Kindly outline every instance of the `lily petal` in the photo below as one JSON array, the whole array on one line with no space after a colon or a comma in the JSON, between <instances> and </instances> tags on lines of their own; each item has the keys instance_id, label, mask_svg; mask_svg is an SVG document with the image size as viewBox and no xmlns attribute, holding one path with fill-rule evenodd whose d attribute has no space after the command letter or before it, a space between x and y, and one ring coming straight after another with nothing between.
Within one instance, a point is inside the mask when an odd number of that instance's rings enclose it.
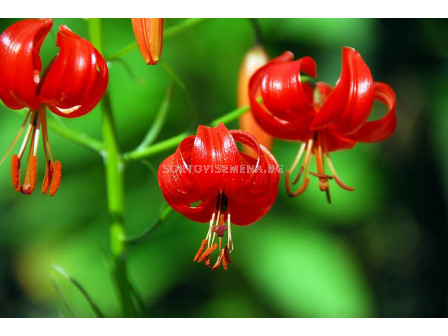
<instances>
[{"instance_id":1,"label":"lily petal","mask_svg":"<svg viewBox=\"0 0 448 336\"><path fill-rule=\"evenodd\" d=\"M73 118L82 116L88 113L96 106L103 96L107 87L108 81L108 70L107 65L103 57L93 46L88 40L82 38L63 25L59 29L56 45L61 48L59 53L48 67L42 79L43 83L39 93L39 99L41 103L46 103L51 111L60 116L68 118Z\"/></svg>"},{"instance_id":2,"label":"lily petal","mask_svg":"<svg viewBox=\"0 0 448 336\"><path fill-rule=\"evenodd\" d=\"M26 19L13 24L4 31L0 37L0 97L5 104L12 109L20 109L26 107L36 111L40 105L37 99L37 88L40 82L40 73L42 68L42 64L39 54L41 46L45 38L51 29L53 22L51 19Z\"/></svg>"},{"instance_id":3,"label":"lily petal","mask_svg":"<svg viewBox=\"0 0 448 336\"><path fill-rule=\"evenodd\" d=\"M363 60L360 54L354 48L344 47L342 54L342 72L334 89L310 125L310 129L317 130L327 127L332 127L340 134L347 135L356 132L364 123L368 119L373 103L374 98L373 81L371 73L368 67Z\"/></svg>"},{"instance_id":4,"label":"lily petal","mask_svg":"<svg viewBox=\"0 0 448 336\"><path fill-rule=\"evenodd\" d=\"M375 99L377 99L386 105L388 109L388 112L381 119L373 121L367 122L355 133L348 137L351 139L362 142L377 142L385 140L396 130L397 120L395 112L396 102L396 97L394 91L389 85L381 82L374 82L375 95Z\"/></svg>"}]
</instances>

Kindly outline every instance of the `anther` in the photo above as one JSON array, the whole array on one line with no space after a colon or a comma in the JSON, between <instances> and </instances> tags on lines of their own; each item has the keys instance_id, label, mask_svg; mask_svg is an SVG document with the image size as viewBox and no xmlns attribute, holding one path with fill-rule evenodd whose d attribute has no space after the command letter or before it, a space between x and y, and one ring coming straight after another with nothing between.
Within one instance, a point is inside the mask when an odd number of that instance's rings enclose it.
<instances>
[{"instance_id":1,"label":"anther","mask_svg":"<svg viewBox=\"0 0 448 336\"><path fill-rule=\"evenodd\" d=\"M15 190L19 192L21 191L20 182L20 161L17 155L15 153L11 158L11 175L12 183L14 187Z\"/></svg>"},{"instance_id":2,"label":"anther","mask_svg":"<svg viewBox=\"0 0 448 336\"><path fill-rule=\"evenodd\" d=\"M43 178L42 189L42 193L45 194L47 192L51 182L53 174L53 165L51 161L49 159L46 163L44 179Z\"/></svg>"},{"instance_id":3,"label":"anther","mask_svg":"<svg viewBox=\"0 0 448 336\"><path fill-rule=\"evenodd\" d=\"M194 258L194 262L196 262L202 254L204 250L206 245L207 245L207 239L204 239L202 242L200 247Z\"/></svg>"},{"instance_id":4,"label":"anther","mask_svg":"<svg viewBox=\"0 0 448 336\"><path fill-rule=\"evenodd\" d=\"M53 175L51 181L51 188L50 186L49 194L50 196L54 196L58 189L60 185L62 174L62 167L60 161L56 161L53 166Z\"/></svg>"},{"instance_id":5,"label":"anther","mask_svg":"<svg viewBox=\"0 0 448 336\"><path fill-rule=\"evenodd\" d=\"M205 258L209 256L217 249L218 245L219 244L215 243L204 252L203 253L197 261L198 263L202 262Z\"/></svg>"},{"instance_id":6,"label":"anther","mask_svg":"<svg viewBox=\"0 0 448 336\"><path fill-rule=\"evenodd\" d=\"M221 264L223 257L222 259L222 255L220 255L215 263L212 268L212 270L216 270Z\"/></svg>"},{"instance_id":7,"label":"anther","mask_svg":"<svg viewBox=\"0 0 448 336\"><path fill-rule=\"evenodd\" d=\"M27 166L26 168L24 181L23 185L21 189L21 192L28 195L32 193L34 189L36 184L37 174L37 157L33 155L31 155L28 160Z\"/></svg>"}]
</instances>

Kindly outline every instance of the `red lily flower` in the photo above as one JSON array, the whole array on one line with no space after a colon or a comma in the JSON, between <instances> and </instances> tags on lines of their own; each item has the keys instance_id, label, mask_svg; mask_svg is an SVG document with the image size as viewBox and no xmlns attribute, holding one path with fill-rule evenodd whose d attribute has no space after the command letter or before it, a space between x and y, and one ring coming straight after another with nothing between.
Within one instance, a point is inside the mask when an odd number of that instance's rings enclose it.
<instances>
[{"instance_id":1,"label":"red lily flower","mask_svg":"<svg viewBox=\"0 0 448 336\"><path fill-rule=\"evenodd\" d=\"M304 192L309 184L308 174L318 177L320 191L326 191L329 203L330 201L328 179L334 179L340 187L352 192L353 188L346 186L337 175L329 156L329 152L351 148L358 142L376 142L385 140L393 133L396 127L395 103L396 99L393 89L386 84L373 81L370 70L356 50L344 46L342 54L342 71L335 87L322 82L315 83L301 77L301 72L316 78L316 63L310 56L293 61L294 55L290 52L286 52L270 62L254 74L249 84L249 97L253 116L263 129L275 137L288 140L299 140L303 142L291 167L285 174L287 191L290 196L295 196ZM368 121L375 99L386 105L389 111L379 120ZM291 189L290 175L298 164L304 152L305 156L297 177L291 182L294 186L304 174L302 185L294 193ZM308 172L312 154L315 155L317 173ZM256 96L258 89L262 92L263 104L257 103ZM324 156L325 156L331 175L325 173Z\"/></svg>"},{"instance_id":2,"label":"red lily flower","mask_svg":"<svg viewBox=\"0 0 448 336\"><path fill-rule=\"evenodd\" d=\"M46 163L45 175L41 190L44 194L49 190L50 197L54 195L59 187L61 176L61 165L59 161L54 162L50 148L46 122L46 106L54 113L65 118L73 118L83 116L92 110L101 99L105 92L108 82L108 71L106 63L101 54L93 47L91 43L75 34L65 25L59 27L56 44L60 49L59 53L50 63L41 76L42 63L39 54L42 43L51 29L53 23L52 19L28 19L17 22L6 29L0 36L0 99L11 109L30 108L27 116L17 136L2 161L6 158L28 123L26 133L19 153L12 156L11 167L12 181L15 189L25 194L31 194L35 187L37 171L37 148L41 131ZM20 181L20 162L24 154L28 141L30 147L23 185Z\"/></svg>"},{"instance_id":3,"label":"red lily flower","mask_svg":"<svg viewBox=\"0 0 448 336\"><path fill-rule=\"evenodd\" d=\"M209 222L209 229L193 261L204 261L209 268L211 253L219 247L218 259L211 269L215 269L222 265L227 271L227 264L231 262L229 255L234 249L231 231L231 223L241 226L249 225L259 220L269 211L277 196L279 179L279 167L274 157L266 148L259 144L253 136L246 132L239 130L229 130L221 123L215 128L199 126L196 136L189 136L180 143L175 153L164 160L161 164L158 171L158 181L163 194L168 204L175 210L191 220L199 222ZM255 159L238 150L236 142L246 144L258 155ZM224 247L222 240L226 230L228 233L227 242ZM218 235L219 245L213 242Z\"/></svg>"}]
</instances>

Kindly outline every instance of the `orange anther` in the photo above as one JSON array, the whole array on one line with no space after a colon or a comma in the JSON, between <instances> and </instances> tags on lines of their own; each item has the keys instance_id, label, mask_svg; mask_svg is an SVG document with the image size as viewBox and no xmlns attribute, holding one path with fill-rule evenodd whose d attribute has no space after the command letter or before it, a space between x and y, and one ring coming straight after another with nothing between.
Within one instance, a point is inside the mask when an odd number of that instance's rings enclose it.
<instances>
[{"instance_id":1,"label":"orange anther","mask_svg":"<svg viewBox=\"0 0 448 336\"><path fill-rule=\"evenodd\" d=\"M207 241L205 238L202 242L200 247L194 258L194 262L196 262L202 254L204 250L207 243Z\"/></svg>"},{"instance_id":2,"label":"orange anther","mask_svg":"<svg viewBox=\"0 0 448 336\"><path fill-rule=\"evenodd\" d=\"M14 187L15 190L19 192L21 191L20 184L20 161L17 155L15 153L11 158L11 175L12 183Z\"/></svg>"},{"instance_id":3,"label":"orange anther","mask_svg":"<svg viewBox=\"0 0 448 336\"><path fill-rule=\"evenodd\" d=\"M206 250L205 251L198 260L198 263L202 262L205 258L209 256L217 249L218 245L216 242L215 244L210 247Z\"/></svg>"},{"instance_id":4,"label":"orange anther","mask_svg":"<svg viewBox=\"0 0 448 336\"><path fill-rule=\"evenodd\" d=\"M222 260L223 260L222 255L220 255L217 260L215 264L213 265L212 270L216 270L221 264Z\"/></svg>"},{"instance_id":5,"label":"orange anther","mask_svg":"<svg viewBox=\"0 0 448 336\"><path fill-rule=\"evenodd\" d=\"M58 189L60 185L62 174L62 167L60 161L56 161L53 166L52 172L53 174L51 181L51 186L49 191L49 195L52 196L54 196Z\"/></svg>"},{"instance_id":6,"label":"orange anther","mask_svg":"<svg viewBox=\"0 0 448 336\"><path fill-rule=\"evenodd\" d=\"M23 185L21 189L21 192L28 195L32 193L34 189L36 184L37 174L37 157L33 155L31 155L28 160L26 168L24 181Z\"/></svg>"},{"instance_id":7,"label":"orange anther","mask_svg":"<svg viewBox=\"0 0 448 336\"><path fill-rule=\"evenodd\" d=\"M205 265L206 267L210 267L211 266L210 263L210 258L208 255L205 259Z\"/></svg>"},{"instance_id":8,"label":"orange anther","mask_svg":"<svg viewBox=\"0 0 448 336\"><path fill-rule=\"evenodd\" d=\"M221 256L222 264L223 267L226 272L227 270L227 262L226 257L224 253L224 251L223 251Z\"/></svg>"},{"instance_id":9,"label":"orange anther","mask_svg":"<svg viewBox=\"0 0 448 336\"><path fill-rule=\"evenodd\" d=\"M53 165L49 159L46 164L44 179L42 185L42 193L44 194L47 192L51 182L53 174Z\"/></svg>"}]
</instances>

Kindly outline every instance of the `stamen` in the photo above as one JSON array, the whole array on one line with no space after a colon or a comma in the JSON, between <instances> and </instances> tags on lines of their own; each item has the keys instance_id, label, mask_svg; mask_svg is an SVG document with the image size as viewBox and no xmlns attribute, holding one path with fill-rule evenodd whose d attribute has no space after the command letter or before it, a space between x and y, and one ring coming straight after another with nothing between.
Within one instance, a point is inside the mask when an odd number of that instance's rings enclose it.
<instances>
[{"instance_id":1,"label":"stamen","mask_svg":"<svg viewBox=\"0 0 448 336\"><path fill-rule=\"evenodd\" d=\"M37 157L33 155L30 155L28 159L27 165L26 168L24 181L23 185L21 189L21 192L28 195L32 193L34 189L36 184L37 174Z\"/></svg>"},{"instance_id":2,"label":"stamen","mask_svg":"<svg viewBox=\"0 0 448 336\"><path fill-rule=\"evenodd\" d=\"M206 245L207 245L207 241L205 238L202 242L200 247L194 258L194 262L196 262L202 254L204 250Z\"/></svg>"},{"instance_id":3,"label":"stamen","mask_svg":"<svg viewBox=\"0 0 448 336\"><path fill-rule=\"evenodd\" d=\"M47 192L51 182L53 174L53 165L50 160L47 160L46 164L44 177L42 185L42 193L45 194Z\"/></svg>"},{"instance_id":4,"label":"stamen","mask_svg":"<svg viewBox=\"0 0 448 336\"><path fill-rule=\"evenodd\" d=\"M342 188L349 191L353 191L355 189L349 186L348 186L342 182L342 181L338 176L336 172L332 162L328 153L327 151L326 155L326 159L329 167L333 175L333 177L337 184Z\"/></svg>"},{"instance_id":5,"label":"stamen","mask_svg":"<svg viewBox=\"0 0 448 336\"><path fill-rule=\"evenodd\" d=\"M200 257L197 262L199 263L203 261L205 258L209 256L217 249L218 245L218 244L215 243L204 252L203 253Z\"/></svg>"},{"instance_id":6,"label":"stamen","mask_svg":"<svg viewBox=\"0 0 448 336\"><path fill-rule=\"evenodd\" d=\"M224 249L224 256L227 262L230 263L231 263L231 261L229 251L229 247L227 244Z\"/></svg>"},{"instance_id":7,"label":"stamen","mask_svg":"<svg viewBox=\"0 0 448 336\"><path fill-rule=\"evenodd\" d=\"M221 260L222 258L222 265L225 271L227 271L228 267L227 266L227 262L226 258L224 254L224 250L223 252Z\"/></svg>"},{"instance_id":8,"label":"stamen","mask_svg":"<svg viewBox=\"0 0 448 336\"><path fill-rule=\"evenodd\" d=\"M311 161L311 151L313 147L313 140L311 137L305 147L303 143L296 158L292 166L293 169L297 165L299 160L303 153L302 147L307 149L306 150L305 158L297 176L292 183L293 186L298 182L304 172L304 179L302 184L298 190L292 193L290 178L290 174L292 173L292 170L287 171L285 175L285 179L287 192L290 197L294 197L299 195L303 193L307 188L309 184L309 177L308 179L309 168Z\"/></svg>"},{"instance_id":9,"label":"stamen","mask_svg":"<svg viewBox=\"0 0 448 336\"><path fill-rule=\"evenodd\" d=\"M49 191L49 195L52 196L54 196L57 191L59 187L61 182L62 172L62 167L60 161L56 161L53 166L53 175L51 181L51 186Z\"/></svg>"},{"instance_id":10,"label":"stamen","mask_svg":"<svg viewBox=\"0 0 448 336\"><path fill-rule=\"evenodd\" d=\"M216 270L221 264L223 257L222 259L222 255L220 255L215 263L212 268L212 270Z\"/></svg>"},{"instance_id":11,"label":"stamen","mask_svg":"<svg viewBox=\"0 0 448 336\"><path fill-rule=\"evenodd\" d=\"M230 214L229 212L227 220L228 224L228 244L230 244L230 249L229 253L233 251L234 250L234 246L232 237L231 226Z\"/></svg>"},{"instance_id":12,"label":"stamen","mask_svg":"<svg viewBox=\"0 0 448 336\"><path fill-rule=\"evenodd\" d=\"M327 199L328 203L332 204L331 203L331 198L329 188L328 175L326 175L323 157L322 148L320 144L320 139L318 136L317 143L318 141L318 146L316 147L314 152L318 174L311 174L319 177L319 189L326 192Z\"/></svg>"},{"instance_id":13,"label":"stamen","mask_svg":"<svg viewBox=\"0 0 448 336\"><path fill-rule=\"evenodd\" d=\"M32 115L30 120L32 121L28 124L28 127L23 141L18 154L19 159L21 159L25 150L29 140L32 133L34 133L35 126L37 125L37 115L35 111L34 112L33 110Z\"/></svg>"},{"instance_id":14,"label":"stamen","mask_svg":"<svg viewBox=\"0 0 448 336\"><path fill-rule=\"evenodd\" d=\"M15 153L11 158L11 175L12 183L14 187L15 190L19 192L21 191L20 184L20 161L17 155Z\"/></svg>"},{"instance_id":15,"label":"stamen","mask_svg":"<svg viewBox=\"0 0 448 336\"><path fill-rule=\"evenodd\" d=\"M208 255L205 259L205 265L206 267L210 267L211 266L210 262L210 258Z\"/></svg>"},{"instance_id":16,"label":"stamen","mask_svg":"<svg viewBox=\"0 0 448 336\"><path fill-rule=\"evenodd\" d=\"M33 112L29 111L24 121L11 145L8 149L0 162L0 166L5 160L7 156L8 157L9 154L17 142L21 135L27 123L29 118L32 113Z\"/></svg>"}]
</instances>

